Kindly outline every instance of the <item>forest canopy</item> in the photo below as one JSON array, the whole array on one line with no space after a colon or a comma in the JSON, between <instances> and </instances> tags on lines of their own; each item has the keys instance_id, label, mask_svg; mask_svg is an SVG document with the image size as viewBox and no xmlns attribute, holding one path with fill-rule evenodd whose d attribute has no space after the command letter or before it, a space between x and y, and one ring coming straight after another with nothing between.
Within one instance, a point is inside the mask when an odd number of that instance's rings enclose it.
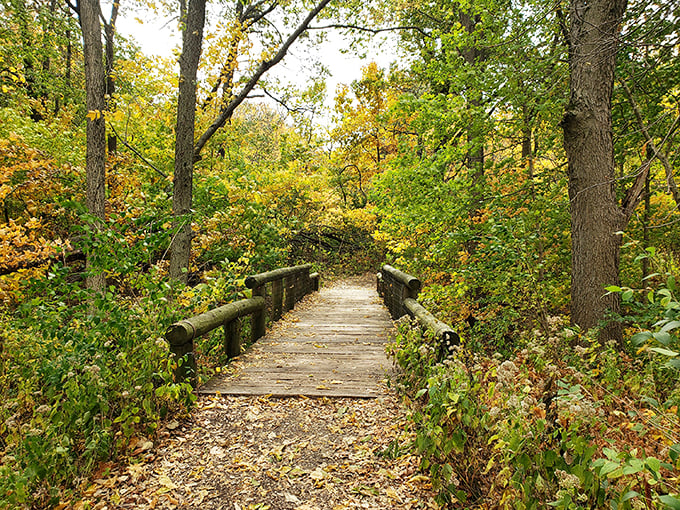
<instances>
[{"instance_id":1,"label":"forest canopy","mask_svg":"<svg viewBox=\"0 0 680 510\"><path fill-rule=\"evenodd\" d=\"M171 322L247 295L242 280L249 274L308 261L326 276L377 270L384 261L419 277L425 284L420 300L440 319L455 326L463 343L446 361L403 324L390 349L405 376L397 385L413 409L414 445L443 505L545 507L679 508L680 309L677 284L680 249L679 133L680 125L680 6L673 2L629 0L520 0L230 1L216 6L203 0L158 4L0 0L0 255L0 457L0 507L52 506L79 498L80 484L105 460L125 457L138 436L154 436L165 419L188 412L195 397L189 384L176 382L163 333ZM300 87L271 74L293 52L324 44L329 34L342 34L350 51L367 56L360 78L327 91L325 79L334 62L307 62L319 75ZM152 58L117 32L117 20L139 8L152 18L156 9L173 14L182 42L177 56ZM398 46L394 64L382 68L368 52L370 38L389 32ZM210 338L198 354L202 381L221 367L218 338Z\"/></svg>"}]
</instances>

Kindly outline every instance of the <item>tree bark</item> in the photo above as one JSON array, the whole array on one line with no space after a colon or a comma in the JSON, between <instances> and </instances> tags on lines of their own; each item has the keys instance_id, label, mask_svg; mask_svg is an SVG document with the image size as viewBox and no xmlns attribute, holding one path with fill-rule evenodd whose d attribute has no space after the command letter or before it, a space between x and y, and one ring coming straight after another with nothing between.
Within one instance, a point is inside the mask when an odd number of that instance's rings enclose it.
<instances>
[{"instance_id":1,"label":"tree bark","mask_svg":"<svg viewBox=\"0 0 680 510\"><path fill-rule=\"evenodd\" d=\"M80 24L82 29L86 95L86 105L88 112L95 112L88 116L86 136L87 140L86 159L86 178L87 184L86 201L89 214L103 222L105 218L105 171L106 151L105 124L103 114L105 107L105 77L102 53L101 29L99 19L99 13L100 9L98 0L82 0L79 4ZM103 273L96 273L96 250L90 249L87 254L86 264L88 269L87 288L95 292L100 292L104 287L105 281Z\"/></svg>"},{"instance_id":2,"label":"tree bark","mask_svg":"<svg viewBox=\"0 0 680 510\"><path fill-rule=\"evenodd\" d=\"M185 26L183 34L183 46L180 61L180 73L177 111L175 157L173 192L173 212L176 232L171 246L170 277L186 284L187 280L192 237L191 218L195 123L196 94L196 80L201 51L205 18L205 0L189 0L186 11L182 13Z\"/></svg>"},{"instance_id":3,"label":"tree bark","mask_svg":"<svg viewBox=\"0 0 680 510\"><path fill-rule=\"evenodd\" d=\"M619 284L619 258L621 239L619 232L625 225L624 215L618 206L616 197L611 105L619 31L627 4L627 0L572 0L570 10L571 24L569 36L570 98L562 123L568 166L572 246L571 321L585 330L594 327L605 318L607 311L619 312L619 297L617 293L606 294L605 286ZM621 324L610 321L603 331L602 340L622 340Z\"/></svg>"},{"instance_id":4,"label":"tree bark","mask_svg":"<svg viewBox=\"0 0 680 510\"><path fill-rule=\"evenodd\" d=\"M195 135L196 79L198 63L200 58L203 28L205 20L205 0L190 0L183 16L186 27L183 34L183 48L180 60L180 76L177 115L175 158L175 170L173 188L173 213L176 231L171 247L170 277L186 284L192 237L190 216L192 196L193 164L200 159L200 153L208 141L231 117L234 111L246 98L266 72L283 60L291 46L308 28L310 23L331 0L320 0L296 29L281 45L278 51L271 59L261 62L241 91L222 107L214 121L193 145Z\"/></svg>"},{"instance_id":5,"label":"tree bark","mask_svg":"<svg viewBox=\"0 0 680 510\"><path fill-rule=\"evenodd\" d=\"M483 203L483 197L485 186L485 174L484 131L483 122L478 118L480 108L482 104L481 91L472 89L467 92L470 96L468 107L471 111L467 133L467 140L468 148L466 160L470 181L470 203L468 211L472 233L476 236ZM459 50L462 57L470 67L475 68L486 59L486 54L474 41ZM459 19L461 24L471 38L481 20L480 16L461 9ZM477 243L473 238L467 244L467 251L471 253L476 251Z\"/></svg>"}]
</instances>

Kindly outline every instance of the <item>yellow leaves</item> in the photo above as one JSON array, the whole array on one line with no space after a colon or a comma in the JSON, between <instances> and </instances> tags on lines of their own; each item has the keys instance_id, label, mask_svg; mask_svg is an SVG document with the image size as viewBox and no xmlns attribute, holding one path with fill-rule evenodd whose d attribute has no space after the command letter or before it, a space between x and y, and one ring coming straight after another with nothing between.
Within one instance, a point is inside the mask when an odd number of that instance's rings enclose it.
<instances>
[{"instance_id":1,"label":"yellow leaves","mask_svg":"<svg viewBox=\"0 0 680 510\"><path fill-rule=\"evenodd\" d=\"M408 238L403 240L397 240L389 242L388 246L391 251L396 254L401 254L413 246L412 242Z\"/></svg>"},{"instance_id":2,"label":"yellow leaves","mask_svg":"<svg viewBox=\"0 0 680 510\"><path fill-rule=\"evenodd\" d=\"M36 230L42 226L40 220L34 217L32 217L24 225L26 229L31 230Z\"/></svg>"},{"instance_id":3,"label":"yellow leaves","mask_svg":"<svg viewBox=\"0 0 680 510\"><path fill-rule=\"evenodd\" d=\"M90 121L94 121L103 117L104 114L105 113L99 110L90 110L86 115L86 116Z\"/></svg>"},{"instance_id":4,"label":"yellow leaves","mask_svg":"<svg viewBox=\"0 0 680 510\"><path fill-rule=\"evenodd\" d=\"M39 219L32 217L23 225L12 220L7 224L0 226L0 259L0 268L22 267L39 260L44 259L55 254L61 242L45 240L39 233L42 225Z\"/></svg>"},{"instance_id":5,"label":"yellow leaves","mask_svg":"<svg viewBox=\"0 0 680 510\"><path fill-rule=\"evenodd\" d=\"M156 493L160 495L173 490L178 487L170 478L167 474L162 474L158 477L158 481L161 486Z\"/></svg>"}]
</instances>

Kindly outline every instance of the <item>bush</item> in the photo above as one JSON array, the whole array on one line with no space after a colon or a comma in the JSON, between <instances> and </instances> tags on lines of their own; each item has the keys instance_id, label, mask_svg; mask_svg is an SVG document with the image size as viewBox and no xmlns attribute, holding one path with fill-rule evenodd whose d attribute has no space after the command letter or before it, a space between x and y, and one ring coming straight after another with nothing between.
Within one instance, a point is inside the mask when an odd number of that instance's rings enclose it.
<instances>
[{"instance_id":1,"label":"bush","mask_svg":"<svg viewBox=\"0 0 680 510\"><path fill-rule=\"evenodd\" d=\"M679 508L680 446L677 373L664 379L656 375L660 365L676 359L666 347L650 347L631 352L619 350L616 345L601 345L595 336L566 328L561 317L548 318L548 335L538 329L520 334L521 342L509 356L476 351L478 344L464 340L459 349L443 361L438 361L433 341L403 323L388 350L403 371L397 384L412 409L411 420L417 436L412 446L423 456L422 467L431 476L434 487L439 490L439 501L451 507L553 508L570 509L603 508ZM654 331L633 338L634 342L664 339L662 330L674 338L675 320L665 316ZM661 297L664 310L675 309L663 288L653 293L654 301Z\"/></svg>"},{"instance_id":2,"label":"bush","mask_svg":"<svg viewBox=\"0 0 680 510\"><path fill-rule=\"evenodd\" d=\"M0 318L4 338L0 371L0 438L3 458L0 470L0 508L12 508L22 505L41 506L54 504L65 495L61 489L72 489L102 461L123 452L135 436L152 437L167 413L183 412L194 398L188 385L173 383L167 343L160 336L176 312L157 296L166 289L149 277L146 296L139 299L123 298L111 286L105 294L93 298L64 279L67 271L57 268L43 280L35 283L33 290L38 292L46 284L56 289L39 297L35 295L22 305L13 316L6 314ZM67 287L71 293L62 293Z\"/></svg>"}]
</instances>

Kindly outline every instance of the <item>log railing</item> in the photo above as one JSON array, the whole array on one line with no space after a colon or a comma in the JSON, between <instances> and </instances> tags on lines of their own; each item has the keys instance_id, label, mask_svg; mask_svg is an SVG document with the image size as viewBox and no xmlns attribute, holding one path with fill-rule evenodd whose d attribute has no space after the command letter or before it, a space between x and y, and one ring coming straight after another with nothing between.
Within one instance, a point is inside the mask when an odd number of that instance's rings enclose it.
<instances>
[{"instance_id":1,"label":"log railing","mask_svg":"<svg viewBox=\"0 0 680 510\"><path fill-rule=\"evenodd\" d=\"M422 327L432 332L438 344L440 354L444 355L460 342L460 336L449 326L435 317L416 300L422 286L420 280L389 265L384 265L377 275L377 292L383 299L394 320L406 315L417 320Z\"/></svg>"},{"instance_id":2,"label":"log railing","mask_svg":"<svg viewBox=\"0 0 680 510\"><path fill-rule=\"evenodd\" d=\"M280 319L283 313L293 308L295 303L311 292L319 289L319 273L310 274L311 264L279 269L247 277L245 281L246 286L252 290L252 297L224 305L199 315L172 324L165 333L165 338L176 361L175 381L190 381L195 387L197 370L194 348L194 340L211 331L224 326L224 349L228 359L239 355L241 351L241 318L250 316L251 341L254 342L264 335L267 317L273 321ZM268 284L271 284L271 294L269 294Z\"/></svg>"}]
</instances>

